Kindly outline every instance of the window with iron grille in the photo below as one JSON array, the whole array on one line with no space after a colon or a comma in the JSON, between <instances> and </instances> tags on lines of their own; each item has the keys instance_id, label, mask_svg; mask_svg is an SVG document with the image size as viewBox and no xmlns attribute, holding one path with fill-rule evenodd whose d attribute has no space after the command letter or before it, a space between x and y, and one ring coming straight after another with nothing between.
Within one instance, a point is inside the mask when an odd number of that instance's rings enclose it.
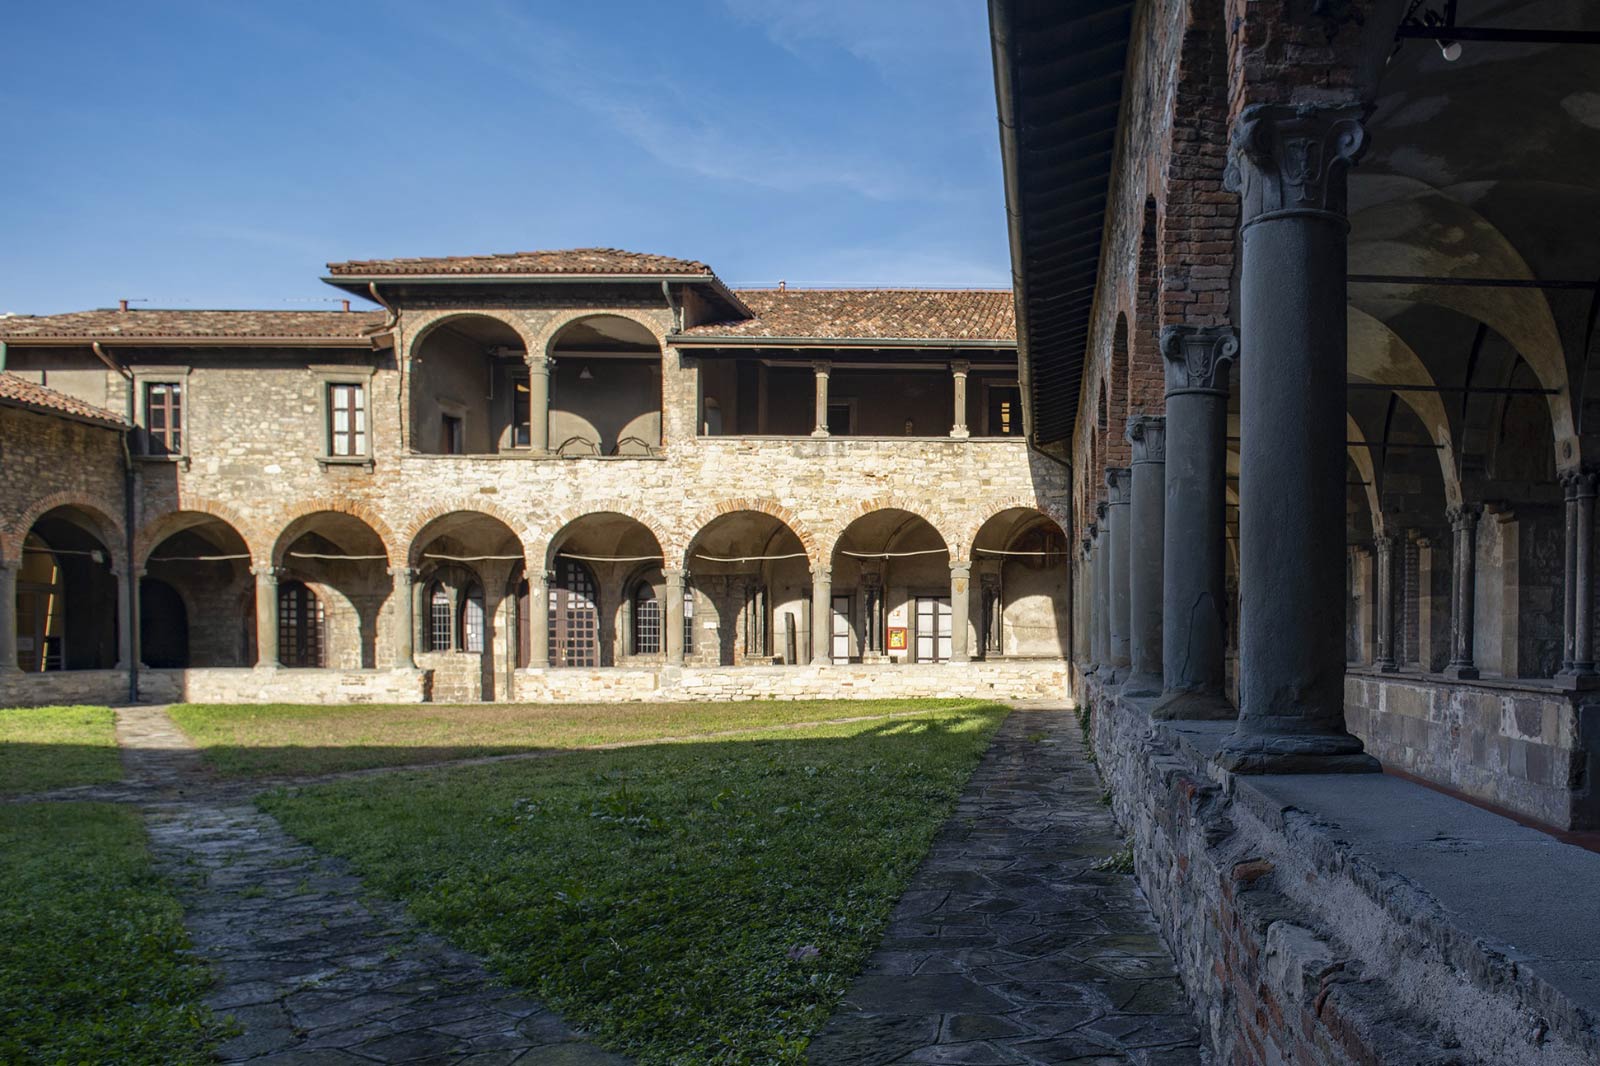
<instances>
[{"instance_id":1,"label":"window with iron grille","mask_svg":"<svg viewBox=\"0 0 1600 1066\"><path fill-rule=\"evenodd\" d=\"M324 620L322 603L305 584L296 581L281 584L279 588L278 608L280 664L287 667L322 667L324 663Z\"/></svg>"},{"instance_id":2,"label":"window with iron grille","mask_svg":"<svg viewBox=\"0 0 1600 1066\"><path fill-rule=\"evenodd\" d=\"M349 383L335 383L328 385L329 438L329 454L338 457L354 457L367 455L367 432L364 385Z\"/></svg>"},{"instance_id":3,"label":"window with iron grille","mask_svg":"<svg viewBox=\"0 0 1600 1066\"><path fill-rule=\"evenodd\" d=\"M429 597L429 636L428 647L430 651L447 651L452 649L454 645L451 607L449 593L442 584L435 582L432 587Z\"/></svg>"},{"instance_id":4,"label":"window with iron grille","mask_svg":"<svg viewBox=\"0 0 1600 1066\"><path fill-rule=\"evenodd\" d=\"M463 598L460 632L461 636L461 650L465 652L480 653L484 650L485 630L485 609L482 588L475 584L468 587Z\"/></svg>"},{"instance_id":5,"label":"window with iron grille","mask_svg":"<svg viewBox=\"0 0 1600 1066\"><path fill-rule=\"evenodd\" d=\"M151 454L177 455L182 453L184 425L182 397L182 384L174 382L162 383L150 382L145 385L146 440Z\"/></svg>"},{"instance_id":6,"label":"window with iron grille","mask_svg":"<svg viewBox=\"0 0 1600 1066\"><path fill-rule=\"evenodd\" d=\"M685 654L691 654L694 650L694 594L692 586L685 583L683 594L683 622L684 626L683 641L683 649Z\"/></svg>"},{"instance_id":7,"label":"window with iron grille","mask_svg":"<svg viewBox=\"0 0 1600 1066\"><path fill-rule=\"evenodd\" d=\"M657 654L661 652L661 637L662 631L661 606L652 586L647 582L641 582L635 594L633 649L635 654Z\"/></svg>"}]
</instances>

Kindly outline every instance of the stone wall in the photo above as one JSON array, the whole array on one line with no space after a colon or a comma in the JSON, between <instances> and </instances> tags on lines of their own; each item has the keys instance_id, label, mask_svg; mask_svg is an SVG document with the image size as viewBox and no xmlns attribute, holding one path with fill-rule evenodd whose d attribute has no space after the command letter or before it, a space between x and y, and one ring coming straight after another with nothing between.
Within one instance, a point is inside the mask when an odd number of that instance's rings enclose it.
<instances>
[{"instance_id":1,"label":"stone wall","mask_svg":"<svg viewBox=\"0 0 1600 1066\"><path fill-rule=\"evenodd\" d=\"M1349 674L1345 681L1347 726L1385 764L1562 829L1600 829L1600 801L1593 786L1600 774L1600 696L1558 691L1547 684L1521 685L1372 674Z\"/></svg>"},{"instance_id":2,"label":"stone wall","mask_svg":"<svg viewBox=\"0 0 1600 1066\"><path fill-rule=\"evenodd\" d=\"M145 702L336 704L359 703L416 703L428 698L432 674L421 670L245 669L219 669L145 670L140 673L139 696ZM125 695L110 702L125 703Z\"/></svg>"},{"instance_id":3,"label":"stone wall","mask_svg":"<svg viewBox=\"0 0 1600 1066\"><path fill-rule=\"evenodd\" d=\"M130 696L128 674L123 670L77 670L43 673L0 672L0 707L30 707L85 704L94 705L117 705L127 703Z\"/></svg>"},{"instance_id":4,"label":"stone wall","mask_svg":"<svg viewBox=\"0 0 1600 1066\"><path fill-rule=\"evenodd\" d=\"M1574 1066L1595 1061L1600 1044L1581 1007L1461 927L1423 892L1351 855L1346 841L1310 816L1265 795L1254 783L1213 768L1207 752L1228 728L1227 723L1153 723L1143 705L1109 697L1094 681L1080 678L1075 685L1092 712L1092 742L1116 817L1130 837L1137 876L1178 963L1181 979L1207 1030L1218 1061L1237 1066L1405 1063L1464 1066Z\"/></svg>"},{"instance_id":5,"label":"stone wall","mask_svg":"<svg viewBox=\"0 0 1600 1066\"><path fill-rule=\"evenodd\" d=\"M123 468L121 434L111 428L6 407L0 408L0 560L15 561L32 522L55 506L76 505L114 560L123 558Z\"/></svg>"}]
</instances>

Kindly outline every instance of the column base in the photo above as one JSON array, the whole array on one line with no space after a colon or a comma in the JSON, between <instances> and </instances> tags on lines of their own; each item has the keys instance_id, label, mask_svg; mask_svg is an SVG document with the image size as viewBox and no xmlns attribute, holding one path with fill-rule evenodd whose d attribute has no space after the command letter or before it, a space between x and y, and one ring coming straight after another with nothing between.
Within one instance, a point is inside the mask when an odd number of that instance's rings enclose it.
<instances>
[{"instance_id":1,"label":"column base","mask_svg":"<svg viewBox=\"0 0 1600 1066\"><path fill-rule=\"evenodd\" d=\"M1148 673L1132 673L1123 685L1120 692L1121 696L1144 698L1161 696L1163 686L1161 676Z\"/></svg>"},{"instance_id":2,"label":"column base","mask_svg":"<svg viewBox=\"0 0 1600 1066\"><path fill-rule=\"evenodd\" d=\"M970 439L970 431L963 427L953 428L949 436L953 439Z\"/></svg>"},{"instance_id":3,"label":"column base","mask_svg":"<svg viewBox=\"0 0 1600 1066\"><path fill-rule=\"evenodd\" d=\"M1382 768L1378 760L1365 753L1361 740L1350 734L1241 734L1236 732L1226 740L1215 756L1216 763L1224 769L1239 774L1352 773L1378 773Z\"/></svg>"},{"instance_id":4,"label":"column base","mask_svg":"<svg viewBox=\"0 0 1600 1066\"><path fill-rule=\"evenodd\" d=\"M1480 676L1478 668L1469 663L1465 664L1452 663L1446 666L1441 672L1443 677L1459 680L1477 680Z\"/></svg>"},{"instance_id":5,"label":"column base","mask_svg":"<svg viewBox=\"0 0 1600 1066\"><path fill-rule=\"evenodd\" d=\"M1553 679L1557 688L1567 691L1588 691L1600 689L1600 673L1596 673L1592 668L1575 667L1570 669L1565 669L1557 673Z\"/></svg>"},{"instance_id":6,"label":"column base","mask_svg":"<svg viewBox=\"0 0 1600 1066\"><path fill-rule=\"evenodd\" d=\"M1237 710L1229 700L1220 694L1197 691L1173 691L1165 694L1151 709L1151 718L1157 720L1222 721L1237 719Z\"/></svg>"},{"instance_id":7,"label":"column base","mask_svg":"<svg viewBox=\"0 0 1600 1066\"><path fill-rule=\"evenodd\" d=\"M826 438L830 436L830 432L825 429L814 429L810 435L814 438Z\"/></svg>"},{"instance_id":8,"label":"column base","mask_svg":"<svg viewBox=\"0 0 1600 1066\"><path fill-rule=\"evenodd\" d=\"M1374 664L1374 668L1379 672L1386 673L1398 672L1399 668L1398 664L1392 661L1386 661L1380 660Z\"/></svg>"}]
</instances>

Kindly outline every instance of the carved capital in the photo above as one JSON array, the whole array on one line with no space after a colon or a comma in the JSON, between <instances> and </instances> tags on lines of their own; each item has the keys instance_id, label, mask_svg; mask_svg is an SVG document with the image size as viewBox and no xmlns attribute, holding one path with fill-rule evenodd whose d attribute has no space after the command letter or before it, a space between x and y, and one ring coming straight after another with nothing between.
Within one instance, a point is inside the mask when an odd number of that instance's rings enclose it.
<instances>
[{"instance_id":1,"label":"carved capital","mask_svg":"<svg viewBox=\"0 0 1600 1066\"><path fill-rule=\"evenodd\" d=\"M1108 515L1109 505L1106 500L1098 500L1095 505L1095 512L1097 520L1093 528L1098 528L1099 525L1103 524Z\"/></svg>"},{"instance_id":2,"label":"carved capital","mask_svg":"<svg viewBox=\"0 0 1600 1066\"><path fill-rule=\"evenodd\" d=\"M820 377L825 377L831 374L832 366L831 361L821 360L817 360L812 362L812 367L816 375Z\"/></svg>"},{"instance_id":3,"label":"carved capital","mask_svg":"<svg viewBox=\"0 0 1600 1066\"><path fill-rule=\"evenodd\" d=\"M1347 211L1347 170L1360 159L1368 144L1362 108L1356 106L1326 107L1257 104L1245 108L1233 127L1224 187L1241 195L1242 225L1285 215L1318 215L1344 222Z\"/></svg>"},{"instance_id":4,"label":"carved capital","mask_svg":"<svg viewBox=\"0 0 1600 1066\"><path fill-rule=\"evenodd\" d=\"M832 566L817 566L812 568L811 573L814 581L821 582L831 582L832 570Z\"/></svg>"},{"instance_id":5,"label":"carved capital","mask_svg":"<svg viewBox=\"0 0 1600 1066\"><path fill-rule=\"evenodd\" d=\"M1156 415L1135 415L1128 419L1124 436L1132 444L1132 463L1165 463L1165 417Z\"/></svg>"},{"instance_id":6,"label":"carved capital","mask_svg":"<svg viewBox=\"0 0 1600 1066\"><path fill-rule=\"evenodd\" d=\"M285 572L285 568L271 565L253 565L250 569L251 573L259 580L270 580L275 581L282 577Z\"/></svg>"},{"instance_id":7,"label":"carved capital","mask_svg":"<svg viewBox=\"0 0 1600 1066\"><path fill-rule=\"evenodd\" d=\"M1160 346L1165 359L1167 395L1188 391L1227 392L1231 367L1238 357L1239 345L1236 333L1231 327L1199 327L1170 324L1161 331Z\"/></svg>"},{"instance_id":8,"label":"carved capital","mask_svg":"<svg viewBox=\"0 0 1600 1066\"><path fill-rule=\"evenodd\" d=\"M667 586L681 588L684 584L686 577L686 571L678 568L664 568L662 571L664 581Z\"/></svg>"},{"instance_id":9,"label":"carved capital","mask_svg":"<svg viewBox=\"0 0 1600 1066\"><path fill-rule=\"evenodd\" d=\"M1107 468L1105 475L1105 481L1108 488L1110 505L1127 505L1130 501L1131 469L1124 468Z\"/></svg>"},{"instance_id":10,"label":"carved capital","mask_svg":"<svg viewBox=\"0 0 1600 1066\"><path fill-rule=\"evenodd\" d=\"M1584 468L1561 474L1559 480L1563 488L1564 498L1568 500L1595 499L1597 474Z\"/></svg>"},{"instance_id":11,"label":"carved capital","mask_svg":"<svg viewBox=\"0 0 1600 1066\"><path fill-rule=\"evenodd\" d=\"M1446 516L1450 523L1452 530L1456 532L1469 532L1474 529L1482 510L1481 505L1475 504L1463 504L1462 506L1450 509L1446 512Z\"/></svg>"},{"instance_id":12,"label":"carved capital","mask_svg":"<svg viewBox=\"0 0 1600 1066\"><path fill-rule=\"evenodd\" d=\"M1373 537L1374 547L1380 558L1388 556L1392 553L1396 539L1392 534L1380 533Z\"/></svg>"},{"instance_id":13,"label":"carved capital","mask_svg":"<svg viewBox=\"0 0 1600 1066\"><path fill-rule=\"evenodd\" d=\"M419 572L417 568L406 566L391 566L387 568L387 573L392 577L407 583L414 582Z\"/></svg>"}]
</instances>

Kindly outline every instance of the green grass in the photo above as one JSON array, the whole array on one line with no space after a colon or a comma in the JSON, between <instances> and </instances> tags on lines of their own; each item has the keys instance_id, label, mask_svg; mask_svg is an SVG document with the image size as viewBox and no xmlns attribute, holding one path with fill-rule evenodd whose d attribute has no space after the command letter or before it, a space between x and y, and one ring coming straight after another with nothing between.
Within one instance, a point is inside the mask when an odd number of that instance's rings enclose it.
<instances>
[{"instance_id":1,"label":"green grass","mask_svg":"<svg viewBox=\"0 0 1600 1066\"><path fill-rule=\"evenodd\" d=\"M0 795L15 795L62 787L116 781L123 775L115 739L113 712L107 707L64 706L23 709L0 709Z\"/></svg>"},{"instance_id":2,"label":"green grass","mask_svg":"<svg viewBox=\"0 0 1600 1066\"><path fill-rule=\"evenodd\" d=\"M292 832L321 849L350 859L371 889L406 901L414 917L470 951L641 1066L728 1066L796 1064L879 938L889 912L958 796L1006 708L973 702L900 720L814 727L717 741L701 741L355 780L267 794L260 802Z\"/></svg>"},{"instance_id":3,"label":"green grass","mask_svg":"<svg viewBox=\"0 0 1600 1066\"><path fill-rule=\"evenodd\" d=\"M203 751L207 764L227 778L309 774L442 761L459 758L578 747L945 707L971 706L957 700L837 700L559 705L181 705L170 710L177 724Z\"/></svg>"},{"instance_id":4,"label":"green grass","mask_svg":"<svg viewBox=\"0 0 1600 1066\"><path fill-rule=\"evenodd\" d=\"M151 869L142 825L135 811L102 803L0 804L0 1063L63 1063L182 1064L207 1062L217 1029L198 999L210 981L204 969L183 957L187 944L179 905Z\"/></svg>"}]
</instances>

